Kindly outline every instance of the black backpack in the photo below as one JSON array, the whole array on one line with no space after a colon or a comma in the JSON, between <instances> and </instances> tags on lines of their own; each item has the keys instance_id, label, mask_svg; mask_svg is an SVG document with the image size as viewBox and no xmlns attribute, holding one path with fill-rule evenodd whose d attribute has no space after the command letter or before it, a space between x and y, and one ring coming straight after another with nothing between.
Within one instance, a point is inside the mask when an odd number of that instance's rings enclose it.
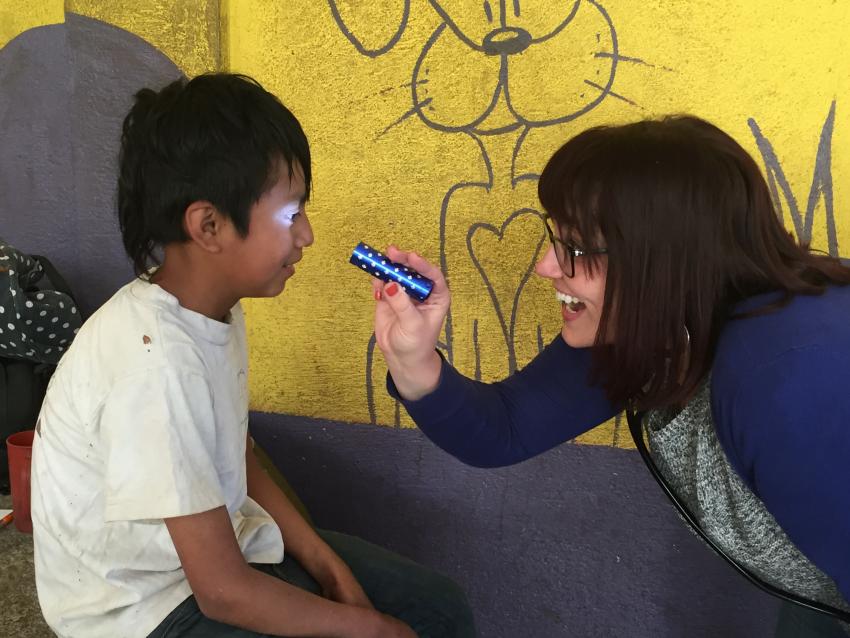
<instances>
[{"instance_id":1,"label":"black backpack","mask_svg":"<svg viewBox=\"0 0 850 638\"><path fill-rule=\"evenodd\" d=\"M9 494L8 456L5 440L12 433L34 428L45 394L49 380L59 360L69 346L82 322L75 298L70 288L49 260L43 257L22 253L0 240L0 494Z\"/></svg>"}]
</instances>

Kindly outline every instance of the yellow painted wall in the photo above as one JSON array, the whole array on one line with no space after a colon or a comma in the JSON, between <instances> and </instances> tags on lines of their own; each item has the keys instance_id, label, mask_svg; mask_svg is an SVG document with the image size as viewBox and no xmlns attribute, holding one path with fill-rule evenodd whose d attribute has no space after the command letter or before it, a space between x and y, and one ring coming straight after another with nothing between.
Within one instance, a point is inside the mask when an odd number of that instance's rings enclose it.
<instances>
[{"instance_id":1,"label":"yellow painted wall","mask_svg":"<svg viewBox=\"0 0 850 638\"><path fill-rule=\"evenodd\" d=\"M221 66L220 49L220 19L219 0L65 0L66 11L103 21L138 35L166 55L188 76L219 70Z\"/></svg>"},{"instance_id":2,"label":"yellow painted wall","mask_svg":"<svg viewBox=\"0 0 850 638\"><path fill-rule=\"evenodd\" d=\"M15 0L0 0L0 49L17 36L27 30L40 26L64 23L64 4L62 0L30 0L25 7Z\"/></svg>"},{"instance_id":3,"label":"yellow painted wall","mask_svg":"<svg viewBox=\"0 0 850 638\"><path fill-rule=\"evenodd\" d=\"M804 219L814 176L831 177L831 188L816 194L811 233L815 247L829 249L828 210L833 212L837 245L850 256L850 58L843 48L850 25L850 2L818 0L802 3L714 0L608 0L553 3L549 0L360 0L187 0L183 2L67 0L67 9L123 27L155 45L189 75L217 68L249 73L278 95L303 122L314 151L314 195L308 211L317 236L284 295L277 299L247 301L252 373L251 398L254 409L360 422L412 425L382 390L385 368L377 352L368 371L372 315L369 280L346 263L352 247L361 239L381 247L393 241L438 261L443 254L453 292L452 338L454 362L464 373L497 380L538 352L538 330L546 341L559 330L559 311L548 283L524 276L543 237L533 177L563 140L589 126L686 111L710 119L734 135L764 166L766 153L787 226L796 231L789 192ZM27 27L61 20L56 3L44 2L12 12L1 0L0 45ZM500 56L480 50L503 20L506 27L523 29L534 39L522 53ZM582 437L582 442L623 445L621 430L611 422ZM491 284L505 327L484 284ZM501 78L510 93L510 109L503 88L493 100Z\"/></svg>"},{"instance_id":4,"label":"yellow painted wall","mask_svg":"<svg viewBox=\"0 0 850 638\"><path fill-rule=\"evenodd\" d=\"M243 0L230 3L231 67L252 74L279 95L304 123L315 152L315 196L309 210L318 240L306 256L293 287L277 300L250 302L253 405L262 410L296 412L334 419L369 421L364 395L367 346L372 329L368 282L345 262L349 251L362 238L380 247L393 240L437 260L440 254L440 215L444 196L456 183L488 180L478 142L466 133L435 130L466 125L485 110L498 79L500 58L474 50L462 37L478 44L499 20L499 2L490 2L494 23L489 23L481 2L411 0L406 27L395 45L382 56L364 56L344 34L327 2ZM843 46L850 28L850 2L777 3L770 0L649 2L606 0L598 3L580 2L573 20L557 35L508 58L508 84L514 109L528 121L570 120L532 128L521 147L513 176L539 172L548 156L568 137L589 126L685 111L713 120L732 134L762 162L749 118L771 142L799 205L805 212L821 131L835 101L831 170L839 244L850 255L850 61ZM465 188L453 193L446 210L446 256L453 296L455 361L464 373L474 374L473 320L478 318L482 378L495 380L508 372L509 352L497 317L465 242L470 225L481 221L500 227L514 210L536 207L536 181L511 182L511 155L522 129L478 137L493 165L493 188ZM505 316L543 231L536 218L526 214L507 226L502 240L482 229L473 235L473 250L491 281ZM558 330L559 314L549 284L531 279L522 290L515 330L516 363L521 366L535 354L538 321L547 337ZM340 22L367 49L380 49L396 32L404 12L405 2L339 2ZM534 37L547 33L564 18L573 3L522 0L518 19L508 1L506 25L525 28ZM385 369L378 354L372 371L378 423L394 423L397 411L381 387ZM518 122L502 99L478 130L494 130ZM414 105L410 86L419 55L432 37L436 37L416 76L423 117L409 114ZM817 206L812 234L816 247L827 248L824 199ZM584 442L620 443L623 437L609 424L583 437ZM592 107L602 90L612 75L614 38L619 53L610 93Z\"/></svg>"}]
</instances>

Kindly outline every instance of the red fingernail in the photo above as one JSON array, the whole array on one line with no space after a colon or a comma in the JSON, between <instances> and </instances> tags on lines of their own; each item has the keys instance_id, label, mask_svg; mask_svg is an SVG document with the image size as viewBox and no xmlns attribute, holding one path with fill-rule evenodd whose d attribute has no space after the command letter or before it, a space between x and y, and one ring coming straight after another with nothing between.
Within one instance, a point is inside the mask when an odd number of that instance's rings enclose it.
<instances>
[{"instance_id":1,"label":"red fingernail","mask_svg":"<svg viewBox=\"0 0 850 638\"><path fill-rule=\"evenodd\" d=\"M381 293L379 290L375 290L377 291L374 291L374 298L377 302L378 301L381 299Z\"/></svg>"},{"instance_id":2,"label":"red fingernail","mask_svg":"<svg viewBox=\"0 0 850 638\"><path fill-rule=\"evenodd\" d=\"M385 288L385 292L386 292L388 296L393 296L397 293L399 288L397 284L393 282Z\"/></svg>"}]
</instances>

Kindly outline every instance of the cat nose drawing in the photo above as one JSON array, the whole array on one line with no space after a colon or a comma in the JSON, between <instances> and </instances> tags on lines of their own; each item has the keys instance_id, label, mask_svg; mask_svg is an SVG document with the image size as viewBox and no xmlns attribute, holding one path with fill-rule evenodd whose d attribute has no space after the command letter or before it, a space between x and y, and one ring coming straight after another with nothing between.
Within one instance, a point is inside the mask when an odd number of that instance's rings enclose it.
<instances>
[{"instance_id":1,"label":"cat nose drawing","mask_svg":"<svg viewBox=\"0 0 850 638\"><path fill-rule=\"evenodd\" d=\"M530 33L523 29L516 27L503 27L489 32L484 38L482 42L482 47L486 55L510 55L520 53L526 49L531 43L532 38Z\"/></svg>"},{"instance_id":2,"label":"cat nose drawing","mask_svg":"<svg viewBox=\"0 0 850 638\"><path fill-rule=\"evenodd\" d=\"M469 0L428 0L438 20L421 33L424 38L410 48L408 75L393 78L385 93L406 87L411 93L407 111L386 121L376 117L377 138L401 140L415 120L434 131L471 138L480 150L481 164L463 167L455 183L445 183L439 211L439 266L452 285L453 299L438 346L452 365L479 380L511 374L533 353L542 350L544 328L538 321L541 293L531 273L545 240L542 212L537 208L536 183L540 171L535 154L520 155L530 133L579 119L610 97L642 110L642 106L612 90L619 66L623 62L647 69L656 67L639 58L621 55L615 22L599 0L577 0L560 3L522 1L473 3ZM383 0L401 20L379 26L366 19L367 12L328 0L333 16L345 36L362 55L372 58L388 53L406 30L412 7L408 0ZM380 416L375 390L382 382L384 370L373 366L376 343L373 334L366 351L366 395L371 422L390 421L399 426L399 405L392 406L392 416ZM542 78L542 70L557 64L560 71Z\"/></svg>"}]
</instances>

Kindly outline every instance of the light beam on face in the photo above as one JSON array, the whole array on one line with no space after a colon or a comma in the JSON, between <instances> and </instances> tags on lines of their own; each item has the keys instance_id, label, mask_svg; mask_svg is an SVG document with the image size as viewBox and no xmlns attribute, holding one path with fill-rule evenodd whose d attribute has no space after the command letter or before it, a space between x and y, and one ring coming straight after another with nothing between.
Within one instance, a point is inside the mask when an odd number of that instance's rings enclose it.
<instances>
[{"instance_id":1,"label":"light beam on face","mask_svg":"<svg viewBox=\"0 0 850 638\"><path fill-rule=\"evenodd\" d=\"M275 215L276 219L286 228L290 228L293 224L296 217L300 212L301 208L300 202L294 201L296 202L291 202L283 206Z\"/></svg>"}]
</instances>

